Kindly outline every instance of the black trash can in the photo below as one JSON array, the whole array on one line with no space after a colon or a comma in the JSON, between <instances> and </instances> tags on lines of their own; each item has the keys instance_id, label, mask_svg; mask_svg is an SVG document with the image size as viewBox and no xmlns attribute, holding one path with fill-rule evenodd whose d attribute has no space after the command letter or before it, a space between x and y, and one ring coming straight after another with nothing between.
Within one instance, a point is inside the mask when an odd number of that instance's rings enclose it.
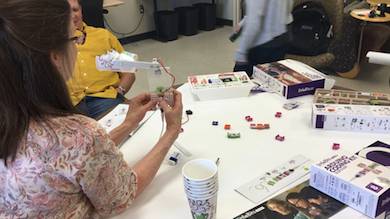
<instances>
[{"instance_id":1,"label":"black trash can","mask_svg":"<svg viewBox=\"0 0 390 219\"><path fill-rule=\"evenodd\" d=\"M163 11L159 11L157 12L158 26L158 36L169 41L176 40L178 37L178 12L165 10Z\"/></svg>"},{"instance_id":2,"label":"black trash can","mask_svg":"<svg viewBox=\"0 0 390 219\"><path fill-rule=\"evenodd\" d=\"M216 10L217 6L216 4L208 3L198 3L193 5L194 7L199 8L198 21L198 29L207 31L214 30L216 25Z\"/></svg>"},{"instance_id":3,"label":"black trash can","mask_svg":"<svg viewBox=\"0 0 390 219\"><path fill-rule=\"evenodd\" d=\"M198 10L200 10L196 7L183 6L185 7L178 7L174 10L178 12L179 20L179 34L189 36L197 34L198 28Z\"/></svg>"}]
</instances>

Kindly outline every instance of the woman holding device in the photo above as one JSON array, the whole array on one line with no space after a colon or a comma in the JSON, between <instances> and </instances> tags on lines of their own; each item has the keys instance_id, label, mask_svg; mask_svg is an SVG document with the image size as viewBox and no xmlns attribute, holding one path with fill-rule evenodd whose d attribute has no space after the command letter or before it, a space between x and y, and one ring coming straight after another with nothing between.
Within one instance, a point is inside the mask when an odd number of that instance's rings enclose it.
<instances>
[{"instance_id":1,"label":"woman holding device","mask_svg":"<svg viewBox=\"0 0 390 219\"><path fill-rule=\"evenodd\" d=\"M99 218L99 214L112 214L125 210L153 179L170 147L178 136L181 124L182 107L181 94L174 90L174 103L171 109L163 99L158 100L160 107L164 110L167 126L164 134L148 154L132 167L127 166L122 153L115 147L135 128L148 110L155 106L156 101L150 101L150 94L143 93L131 100L127 116L124 122L109 134L94 120L80 114L72 104L65 83L71 78L77 56L77 49L75 43L82 44L89 37L84 34L74 37L76 29L72 21L70 6L67 0L0 0L0 134L0 218Z\"/></svg>"}]
</instances>

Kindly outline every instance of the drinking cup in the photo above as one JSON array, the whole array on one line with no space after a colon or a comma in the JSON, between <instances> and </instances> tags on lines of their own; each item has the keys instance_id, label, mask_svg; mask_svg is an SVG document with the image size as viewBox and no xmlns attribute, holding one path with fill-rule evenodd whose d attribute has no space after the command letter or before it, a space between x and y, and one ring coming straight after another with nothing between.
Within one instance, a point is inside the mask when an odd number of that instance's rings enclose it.
<instances>
[{"instance_id":1,"label":"drinking cup","mask_svg":"<svg viewBox=\"0 0 390 219\"><path fill-rule=\"evenodd\" d=\"M188 195L187 196L191 212L192 217L195 219L216 219L217 201L217 197L218 193L216 191L215 193L209 196L205 197L195 197Z\"/></svg>"},{"instance_id":2,"label":"drinking cup","mask_svg":"<svg viewBox=\"0 0 390 219\"><path fill-rule=\"evenodd\" d=\"M191 184L206 184L214 180L218 177L217 174L217 166L213 161L205 159L196 159L191 161L190 161L185 164L182 169L183 179Z\"/></svg>"}]
</instances>

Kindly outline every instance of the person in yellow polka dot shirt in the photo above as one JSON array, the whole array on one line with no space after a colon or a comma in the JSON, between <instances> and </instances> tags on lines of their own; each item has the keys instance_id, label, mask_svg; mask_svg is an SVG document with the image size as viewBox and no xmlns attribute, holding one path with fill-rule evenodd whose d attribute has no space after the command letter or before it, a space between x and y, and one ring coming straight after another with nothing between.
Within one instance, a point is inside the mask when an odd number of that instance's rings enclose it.
<instances>
[{"instance_id":1,"label":"person in yellow polka dot shirt","mask_svg":"<svg viewBox=\"0 0 390 219\"><path fill-rule=\"evenodd\" d=\"M135 80L135 73L122 73L107 71L98 71L95 65L95 56L99 56L106 53L112 49L120 53L124 51L122 46L116 37L104 28L97 28L89 26L82 21L82 10L79 0L68 0L71 7L73 22L77 29L75 36L81 35L84 31L88 38L83 45L77 45L78 53L77 61L72 79L67 82L68 87L71 95L72 103L85 114L90 117L95 118L125 100L124 95L128 92Z\"/></svg>"}]
</instances>

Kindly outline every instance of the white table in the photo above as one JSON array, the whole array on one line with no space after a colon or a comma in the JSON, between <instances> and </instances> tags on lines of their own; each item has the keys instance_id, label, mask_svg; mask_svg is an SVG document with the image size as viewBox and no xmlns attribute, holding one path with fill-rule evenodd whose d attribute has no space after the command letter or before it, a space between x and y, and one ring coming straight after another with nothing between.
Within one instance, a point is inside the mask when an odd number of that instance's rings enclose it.
<instances>
[{"instance_id":1,"label":"white table","mask_svg":"<svg viewBox=\"0 0 390 219\"><path fill-rule=\"evenodd\" d=\"M184 164L192 159L203 158L214 160L220 157L219 172L219 185L217 219L227 219L232 218L252 208L256 205L238 193L234 189L286 161L295 155L300 154L313 160L317 160L332 152L332 143L340 143L342 149L355 152L378 140L389 143L389 135L358 132L347 132L315 129L311 128L311 108L313 99L312 95L286 100L276 94L266 93L251 94L248 98L243 98L200 102L191 92L187 83L178 89L183 95L184 110L192 110L189 121L183 126L184 132L179 135L178 141L194 155L188 158L183 155L176 166L171 166L164 162L153 181L135 201L129 209L118 215L112 216L112 218L140 218L144 219L157 218L191 218L189 206L185 194L182 180L181 169ZM131 166L146 154L157 141L162 127L160 113L155 113L143 127L121 147L125 158ZM249 128L250 123L244 119L248 114L254 119L253 123L270 123L270 130L255 130ZM281 106L288 101L297 101L303 103L299 108L289 111ZM355 210L347 208L347 218L364 218ZM227 132L241 132L241 139L230 139L226 137ZM274 139L277 134L285 136L285 141L281 142ZM224 124L231 124L231 131L224 130ZM282 112L282 118L275 118L275 112ZM169 152L168 157L177 149L173 146ZM218 121L220 126L212 126L212 121ZM332 218L341 218L341 215L337 215ZM185 116L182 121L186 121Z\"/></svg>"}]
</instances>

